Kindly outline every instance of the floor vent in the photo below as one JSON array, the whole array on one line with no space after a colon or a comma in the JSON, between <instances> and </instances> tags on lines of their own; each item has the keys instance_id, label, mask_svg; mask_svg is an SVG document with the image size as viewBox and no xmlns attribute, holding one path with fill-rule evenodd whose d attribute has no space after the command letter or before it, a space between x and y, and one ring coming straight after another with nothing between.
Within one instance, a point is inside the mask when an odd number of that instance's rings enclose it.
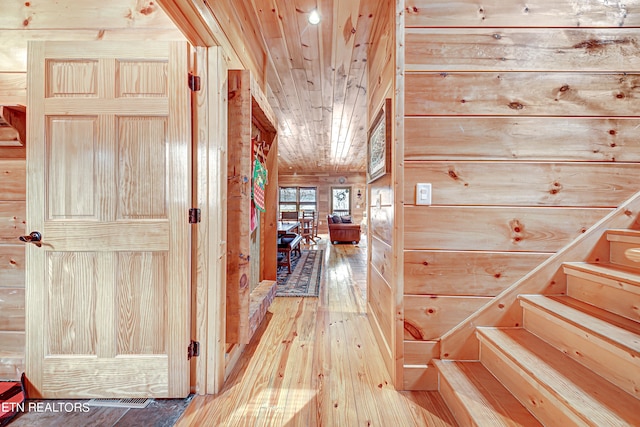
<instances>
[{"instance_id":1,"label":"floor vent","mask_svg":"<svg viewBox=\"0 0 640 427\"><path fill-rule=\"evenodd\" d=\"M121 399L99 398L92 399L87 402L88 406L100 407L114 407L121 408L140 409L145 408L154 400L147 398L127 398Z\"/></svg>"}]
</instances>

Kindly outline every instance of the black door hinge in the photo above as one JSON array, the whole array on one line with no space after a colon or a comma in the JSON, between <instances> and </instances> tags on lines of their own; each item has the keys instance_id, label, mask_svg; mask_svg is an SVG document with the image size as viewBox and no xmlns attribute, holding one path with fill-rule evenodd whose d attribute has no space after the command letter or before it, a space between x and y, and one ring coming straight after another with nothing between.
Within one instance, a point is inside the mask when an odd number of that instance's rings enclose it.
<instances>
[{"instance_id":1,"label":"black door hinge","mask_svg":"<svg viewBox=\"0 0 640 427\"><path fill-rule=\"evenodd\" d=\"M193 91L200 91L201 87L201 80L200 76L195 75L191 73L189 73L189 77L188 82L189 88Z\"/></svg>"},{"instance_id":2,"label":"black door hinge","mask_svg":"<svg viewBox=\"0 0 640 427\"><path fill-rule=\"evenodd\" d=\"M200 223L201 221L201 210L198 208L193 208L189 209L189 223L191 224Z\"/></svg>"},{"instance_id":3,"label":"black door hinge","mask_svg":"<svg viewBox=\"0 0 640 427\"><path fill-rule=\"evenodd\" d=\"M193 357L198 357L199 355L199 349L200 345L198 341L194 341L192 340L189 345L188 348L188 360L192 358Z\"/></svg>"}]
</instances>

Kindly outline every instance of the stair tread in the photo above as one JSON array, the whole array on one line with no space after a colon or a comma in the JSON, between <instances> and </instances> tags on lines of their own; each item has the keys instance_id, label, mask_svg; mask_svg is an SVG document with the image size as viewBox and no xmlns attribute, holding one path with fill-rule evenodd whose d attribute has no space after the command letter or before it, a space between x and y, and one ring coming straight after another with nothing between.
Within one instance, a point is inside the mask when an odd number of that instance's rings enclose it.
<instances>
[{"instance_id":1,"label":"stair tread","mask_svg":"<svg viewBox=\"0 0 640 427\"><path fill-rule=\"evenodd\" d=\"M434 363L441 375L452 387L455 392L456 396L469 412L472 419L481 421L485 425L522 426L536 426L541 425L536 419L484 366L479 362L464 362L435 359Z\"/></svg>"},{"instance_id":2,"label":"stair tread","mask_svg":"<svg viewBox=\"0 0 640 427\"><path fill-rule=\"evenodd\" d=\"M560 302L565 305L584 312L592 316L621 328L625 329L634 333L640 335L640 323L628 318L604 309L568 296L559 295L561 296L547 295L547 297Z\"/></svg>"},{"instance_id":3,"label":"stair tread","mask_svg":"<svg viewBox=\"0 0 640 427\"><path fill-rule=\"evenodd\" d=\"M586 311L588 304L578 305L578 301L568 297L552 297L541 295L521 295L518 297L522 302L527 302L541 309L553 314L574 325L620 348L623 348L636 357L640 357L640 334L637 333L638 327L637 325L630 330L625 327L618 326L626 323L630 326L637 323L623 318L612 313L608 317L611 319L617 318L616 324L591 314L596 313L602 315L604 310L598 311L595 307L591 308L586 312L577 307L583 307ZM564 304L565 301L570 304Z\"/></svg>"},{"instance_id":4,"label":"stair tread","mask_svg":"<svg viewBox=\"0 0 640 427\"><path fill-rule=\"evenodd\" d=\"M607 232L607 240L612 241L612 240L617 241L624 240L625 238L629 238L632 240L636 239L640 239L640 231L636 230L632 230L624 228L619 229L615 228L610 228Z\"/></svg>"},{"instance_id":5,"label":"stair tread","mask_svg":"<svg viewBox=\"0 0 640 427\"><path fill-rule=\"evenodd\" d=\"M581 271L583 272L617 281L622 281L633 285L640 286L640 271L634 268L621 266L616 264L604 263L571 262L566 262L562 264L565 268L565 272L569 273L573 270Z\"/></svg>"},{"instance_id":6,"label":"stair tread","mask_svg":"<svg viewBox=\"0 0 640 427\"><path fill-rule=\"evenodd\" d=\"M502 351L529 376L533 377L543 386L558 397L559 401L566 403L587 421L600 425L624 425L629 422L640 426L640 401L635 398L553 347L522 328L502 329L481 327L477 329L482 340L486 340Z\"/></svg>"}]
</instances>

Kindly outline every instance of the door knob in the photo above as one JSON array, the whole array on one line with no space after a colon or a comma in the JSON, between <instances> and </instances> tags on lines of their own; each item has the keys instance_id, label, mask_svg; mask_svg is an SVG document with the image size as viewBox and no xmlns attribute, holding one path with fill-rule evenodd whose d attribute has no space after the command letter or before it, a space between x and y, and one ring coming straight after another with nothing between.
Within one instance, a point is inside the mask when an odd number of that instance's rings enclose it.
<instances>
[{"instance_id":1,"label":"door knob","mask_svg":"<svg viewBox=\"0 0 640 427\"><path fill-rule=\"evenodd\" d=\"M21 236L20 235L19 240L27 243L32 243L36 245L37 247L41 247L42 245L41 241L42 237L41 233L37 231L32 231L29 235Z\"/></svg>"}]
</instances>

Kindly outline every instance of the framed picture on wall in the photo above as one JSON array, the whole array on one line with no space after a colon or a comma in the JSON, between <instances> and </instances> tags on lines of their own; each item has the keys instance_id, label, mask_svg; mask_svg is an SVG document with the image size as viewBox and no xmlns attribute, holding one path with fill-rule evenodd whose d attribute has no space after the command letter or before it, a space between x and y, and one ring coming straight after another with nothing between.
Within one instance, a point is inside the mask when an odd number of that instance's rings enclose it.
<instances>
[{"instance_id":1,"label":"framed picture on wall","mask_svg":"<svg viewBox=\"0 0 640 427\"><path fill-rule=\"evenodd\" d=\"M372 182L390 172L391 166L391 99L387 98L382 107L375 117L369 130L367 142L367 167L368 183Z\"/></svg>"}]
</instances>

